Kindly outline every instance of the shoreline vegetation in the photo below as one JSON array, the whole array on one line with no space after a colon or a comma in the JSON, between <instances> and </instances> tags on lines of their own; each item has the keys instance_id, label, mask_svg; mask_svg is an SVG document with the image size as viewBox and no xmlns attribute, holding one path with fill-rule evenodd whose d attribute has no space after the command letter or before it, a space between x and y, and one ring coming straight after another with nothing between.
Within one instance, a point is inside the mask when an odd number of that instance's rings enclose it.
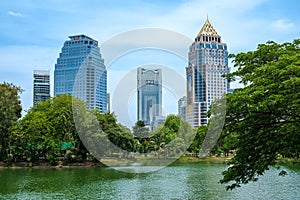
<instances>
[{"instance_id":1,"label":"shoreline vegetation","mask_svg":"<svg viewBox=\"0 0 300 200\"><path fill-rule=\"evenodd\" d=\"M127 159L107 158L103 158L103 162L96 160L92 161L90 160L79 162L65 162L60 160L54 165L49 162L45 161L31 162L16 162L10 163L0 162L0 169L3 168L73 168L80 167L78 168L93 167L103 167L114 166L118 165L123 166L129 165L135 163L135 159ZM144 166L156 164L162 164L169 160L170 164L172 165L175 164L185 164L202 162L221 163L225 163L231 159L231 157L225 157L211 156L203 158L200 158L192 156L182 156L175 161L171 163L170 160L174 160L172 158L164 159L158 159L154 157L146 157L138 160L143 160L138 163Z\"/></svg>"},{"instance_id":2,"label":"shoreline vegetation","mask_svg":"<svg viewBox=\"0 0 300 200\"><path fill-rule=\"evenodd\" d=\"M63 161L59 161L54 165L49 162L45 161L35 162L18 162L10 163L0 162L0 169L5 169L5 168L9 169L26 168L47 169L54 168L82 168L101 167L118 166L116 165L123 166L131 166L136 162L132 159L123 159L109 158L105 158L102 162L97 160L91 161L89 160L81 162L77 162L67 163ZM204 158L200 158L193 156L182 156L175 161L168 164L169 165L185 164L200 163L213 163L211 164L221 163L226 164L233 156L224 157L216 156L209 156ZM300 166L300 160L288 158L277 159L276 164L283 165L287 165ZM157 159L153 158L145 158L141 163L140 161L141 166L145 166L157 164L162 164L169 159L163 160L165 159ZM170 157L169 160L173 160ZM155 160L157 162L152 162Z\"/></svg>"}]
</instances>

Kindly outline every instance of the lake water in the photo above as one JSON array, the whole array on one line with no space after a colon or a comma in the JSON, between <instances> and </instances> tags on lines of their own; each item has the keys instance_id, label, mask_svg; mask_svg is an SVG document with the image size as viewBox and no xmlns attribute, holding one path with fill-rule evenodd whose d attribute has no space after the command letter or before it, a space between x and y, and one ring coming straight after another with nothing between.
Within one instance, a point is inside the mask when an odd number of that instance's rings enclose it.
<instances>
[{"instance_id":1,"label":"lake water","mask_svg":"<svg viewBox=\"0 0 300 200\"><path fill-rule=\"evenodd\" d=\"M184 164L169 166L161 170L155 172L143 174L131 173L127 173L108 168L74 168L52 169L0 169L0 199L127 199L137 199L141 200L146 199L229 199L300 199L300 169L295 167L280 167L287 171L288 175L284 177L278 176L279 170L273 168L260 178L258 182L248 184L232 191L226 191L223 185L218 183L221 177L221 173L227 166L223 164L201 163L195 164ZM131 171L139 170L139 167L135 166L130 169Z\"/></svg>"}]
</instances>

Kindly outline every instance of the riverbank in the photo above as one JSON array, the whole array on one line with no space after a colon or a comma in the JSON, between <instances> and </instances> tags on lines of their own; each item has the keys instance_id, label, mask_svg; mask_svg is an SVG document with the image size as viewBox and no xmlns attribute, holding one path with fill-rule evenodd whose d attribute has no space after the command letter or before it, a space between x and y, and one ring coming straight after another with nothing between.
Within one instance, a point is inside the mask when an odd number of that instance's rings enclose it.
<instances>
[{"instance_id":1,"label":"riverbank","mask_svg":"<svg viewBox=\"0 0 300 200\"><path fill-rule=\"evenodd\" d=\"M71 163L67 163L62 161L58 161L57 164L54 165L49 162L42 161L40 162L16 162L8 164L3 162L0 162L0 168L73 168L80 167L78 168L89 167L101 167L121 165L125 166L136 162L135 160L129 159L122 159L108 158L104 158L106 159L102 159L102 162L92 161L77 162ZM231 157L217 157L213 156L202 158L187 156L183 156L173 162L169 162L173 160L172 158L168 159L154 159L150 157L148 159L147 157L138 160L142 160L141 165L152 165L156 163L157 164L164 165L164 163L171 164L183 164L203 162L208 163L226 163L229 159L230 161ZM157 162L152 162L155 161Z\"/></svg>"},{"instance_id":2,"label":"riverbank","mask_svg":"<svg viewBox=\"0 0 300 200\"><path fill-rule=\"evenodd\" d=\"M214 163L225 163L229 161L232 157L224 157L210 156L202 158L186 156L183 156L181 157L177 160L174 162L174 164L179 163L177 164L186 163L193 163L204 162L211 163L209 162Z\"/></svg>"},{"instance_id":3,"label":"riverbank","mask_svg":"<svg viewBox=\"0 0 300 200\"><path fill-rule=\"evenodd\" d=\"M31 163L32 162L19 162L8 164L0 161L0 168L81 168L96 167L119 166L126 166L138 163L135 159L122 159L110 158L106 158L101 160L103 162L97 161L89 161L79 162L67 163L62 161L58 161L56 165L54 165L49 162L44 161ZM209 156L204 158L200 158L191 156L182 156L176 160L171 158L167 159L155 159L152 157L145 157L139 158L139 164L143 166L160 165L167 165L171 164L172 165L181 164L204 163L222 163L226 164L233 156L225 157ZM285 158L276 161L277 164L300 166L300 160L297 160L289 158Z\"/></svg>"},{"instance_id":4,"label":"riverbank","mask_svg":"<svg viewBox=\"0 0 300 200\"><path fill-rule=\"evenodd\" d=\"M54 165L49 162L44 162L35 162L34 163L30 162L18 162L9 164L2 162L0 162L0 169L3 168L74 168L81 167L79 168L88 167L105 167L105 165L100 162L96 162L88 161L83 162L65 163L61 162L63 161L58 161L56 165Z\"/></svg>"}]
</instances>

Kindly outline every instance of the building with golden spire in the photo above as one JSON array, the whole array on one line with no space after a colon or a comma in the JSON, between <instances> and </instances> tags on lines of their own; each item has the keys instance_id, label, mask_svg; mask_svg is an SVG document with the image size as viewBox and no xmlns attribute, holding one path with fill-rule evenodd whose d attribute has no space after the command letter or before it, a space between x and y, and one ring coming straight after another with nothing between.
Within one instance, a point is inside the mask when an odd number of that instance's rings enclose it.
<instances>
[{"instance_id":1,"label":"building with golden spire","mask_svg":"<svg viewBox=\"0 0 300 200\"><path fill-rule=\"evenodd\" d=\"M197 35L194 41L189 48L189 62L186 68L187 84L187 97L186 120L194 127L199 127L208 123L207 111L208 111L212 102L226 94L228 87L227 79L222 76L229 72L228 63L228 57L227 44L222 42L220 36L207 18L203 26Z\"/></svg>"}]
</instances>

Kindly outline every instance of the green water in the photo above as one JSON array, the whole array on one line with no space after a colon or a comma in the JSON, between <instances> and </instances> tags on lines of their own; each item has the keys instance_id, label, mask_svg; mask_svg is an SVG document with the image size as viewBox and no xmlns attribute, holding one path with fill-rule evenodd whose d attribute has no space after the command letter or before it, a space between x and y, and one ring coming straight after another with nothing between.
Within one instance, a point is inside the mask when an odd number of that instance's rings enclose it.
<instances>
[{"instance_id":1,"label":"green water","mask_svg":"<svg viewBox=\"0 0 300 200\"><path fill-rule=\"evenodd\" d=\"M127 173L107 168L83 168L61 169L0 169L0 199L127 199L212 199L300 199L300 172L299 168L293 168L281 167L289 173L284 177L277 176L279 171L274 168L270 170L257 182L249 184L233 191L226 191L223 185L218 184L222 170L226 169L227 165L219 164L197 163L199 164L189 164L170 166L156 172L144 174ZM140 169L137 167L131 167L132 172Z\"/></svg>"}]
</instances>

